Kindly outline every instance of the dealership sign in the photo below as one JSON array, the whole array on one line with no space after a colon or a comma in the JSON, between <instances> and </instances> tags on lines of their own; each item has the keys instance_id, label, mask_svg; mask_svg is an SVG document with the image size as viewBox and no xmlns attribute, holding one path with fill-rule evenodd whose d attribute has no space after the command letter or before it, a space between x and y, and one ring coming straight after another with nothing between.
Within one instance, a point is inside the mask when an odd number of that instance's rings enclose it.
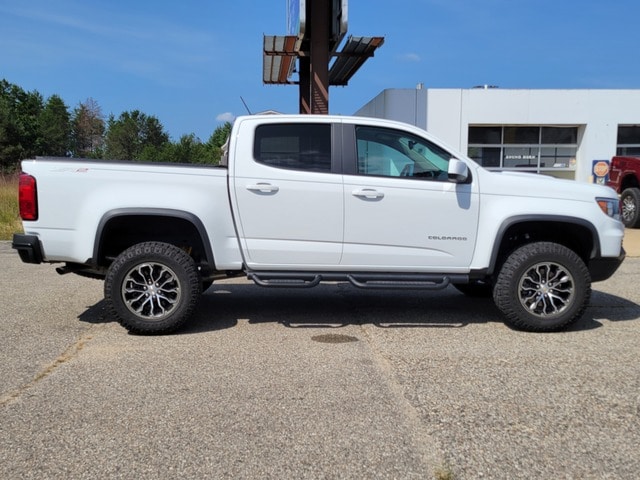
<instances>
[{"instance_id":1,"label":"dealership sign","mask_svg":"<svg viewBox=\"0 0 640 480\"><path fill-rule=\"evenodd\" d=\"M602 184L606 184L609 178L609 174L610 168L608 160L593 160L592 165L592 171L594 183Z\"/></svg>"}]
</instances>

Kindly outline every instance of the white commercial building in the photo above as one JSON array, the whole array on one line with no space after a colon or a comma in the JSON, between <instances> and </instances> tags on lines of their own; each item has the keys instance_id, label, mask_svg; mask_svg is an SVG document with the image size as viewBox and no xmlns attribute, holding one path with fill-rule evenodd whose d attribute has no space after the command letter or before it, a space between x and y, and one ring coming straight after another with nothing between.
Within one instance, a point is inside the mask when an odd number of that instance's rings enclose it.
<instances>
[{"instance_id":1,"label":"white commercial building","mask_svg":"<svg viewBox=\"0 0 640 480\"><path fill-rule=\"evenodd\" d=\"M593 181L593 167L596 161L609 160L615 155L640 155L640 90L516 90L495 88L487 86L469 89L426 89L419 86L415 89L386 89L358 111L356 115L398 120L424 128L450 145L465 153L485 167L494 170L514 170L534 172L583 181Z\"/></svg>"}]
</instances>

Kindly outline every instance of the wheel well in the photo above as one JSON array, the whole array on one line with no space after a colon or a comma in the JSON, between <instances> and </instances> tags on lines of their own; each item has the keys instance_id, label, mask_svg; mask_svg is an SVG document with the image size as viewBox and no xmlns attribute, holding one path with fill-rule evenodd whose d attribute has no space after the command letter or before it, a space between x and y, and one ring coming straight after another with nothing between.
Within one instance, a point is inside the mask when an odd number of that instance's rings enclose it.
<instances>
[{"instance_id":1,"label":"wheel well","mask_svg":"<svg viewBox=\"0 0 640 480\"><path fill-rule=\"evenodd\" d=\"M193 222L185 218L164 215L144 214L129 214L111 217L104 223L101 229L94 254L94 260L98 266L107 266L124 250L138 243L151 241L162 242L174 245L186 251L198 265L206 264L213 265L213 260L199 230Z\"/></svg>"},{"instance_id":2,"label":"wheel well","mask_svg":"<svg viewBox=\"0 0 640 480\"><path fill-rule=\"evenodd\" d=\"M587 264L598 248L592 229L585 225L563 221L548 221L529 221L512 224L505 230L498 248L494 253L494 257L492 272L497 273L508 256L516 249L526 244L543 241L560 244L574 251Z\"/></svg>"},{"instance_id":3,"label":"wheel well","mask_svg":"<svg viewBox=\"0 0 640 480\"><path fill-rule=\"evenodd\" d=\"M621 192L628 188L640 188L640 185L636 176L632 174L628 175L626 175L622 180L620 187L620 192Z\"/></svg>"}]
</instances>

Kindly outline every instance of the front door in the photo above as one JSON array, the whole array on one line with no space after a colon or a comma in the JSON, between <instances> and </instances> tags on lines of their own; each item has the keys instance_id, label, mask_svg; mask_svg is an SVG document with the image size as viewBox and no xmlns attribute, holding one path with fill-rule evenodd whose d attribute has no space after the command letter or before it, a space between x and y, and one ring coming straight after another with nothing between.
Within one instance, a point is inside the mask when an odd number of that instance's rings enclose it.
<instances>
[{"instance_id":1,"label":"front door","mask_svg":"<svg viewBox=\"0 0 640 480\"><path fill-rule=\"evenodd\" d=\"M463 184L449 183L447 173L449 160L453 157L446 150L421 137L399 130L369 126L353 126L357 155L356 165L352 174L344 176L345 227L342 266L351 270L417 271L467 271L473 255L476 239L479 206L477 186L473 181Z\"/></svg>"}]
</instances>

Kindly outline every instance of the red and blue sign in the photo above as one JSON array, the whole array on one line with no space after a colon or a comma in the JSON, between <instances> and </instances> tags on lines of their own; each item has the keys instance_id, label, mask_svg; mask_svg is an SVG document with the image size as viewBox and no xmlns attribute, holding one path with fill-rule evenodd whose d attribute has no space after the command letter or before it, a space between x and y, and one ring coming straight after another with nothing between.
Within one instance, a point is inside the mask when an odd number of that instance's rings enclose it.
<instances>
[{"instance_id":1,"label":"red and blue sign","mask_svg":"<svg viewBox=\"0 0 640 480\"><path fill-rule=\"evenodd\" d=\"M592 171L593 179L594 183L601 184L606 184L609 179L610 165L609 160L593 160L592 167Z\"/></svg>"}]
</instances>

